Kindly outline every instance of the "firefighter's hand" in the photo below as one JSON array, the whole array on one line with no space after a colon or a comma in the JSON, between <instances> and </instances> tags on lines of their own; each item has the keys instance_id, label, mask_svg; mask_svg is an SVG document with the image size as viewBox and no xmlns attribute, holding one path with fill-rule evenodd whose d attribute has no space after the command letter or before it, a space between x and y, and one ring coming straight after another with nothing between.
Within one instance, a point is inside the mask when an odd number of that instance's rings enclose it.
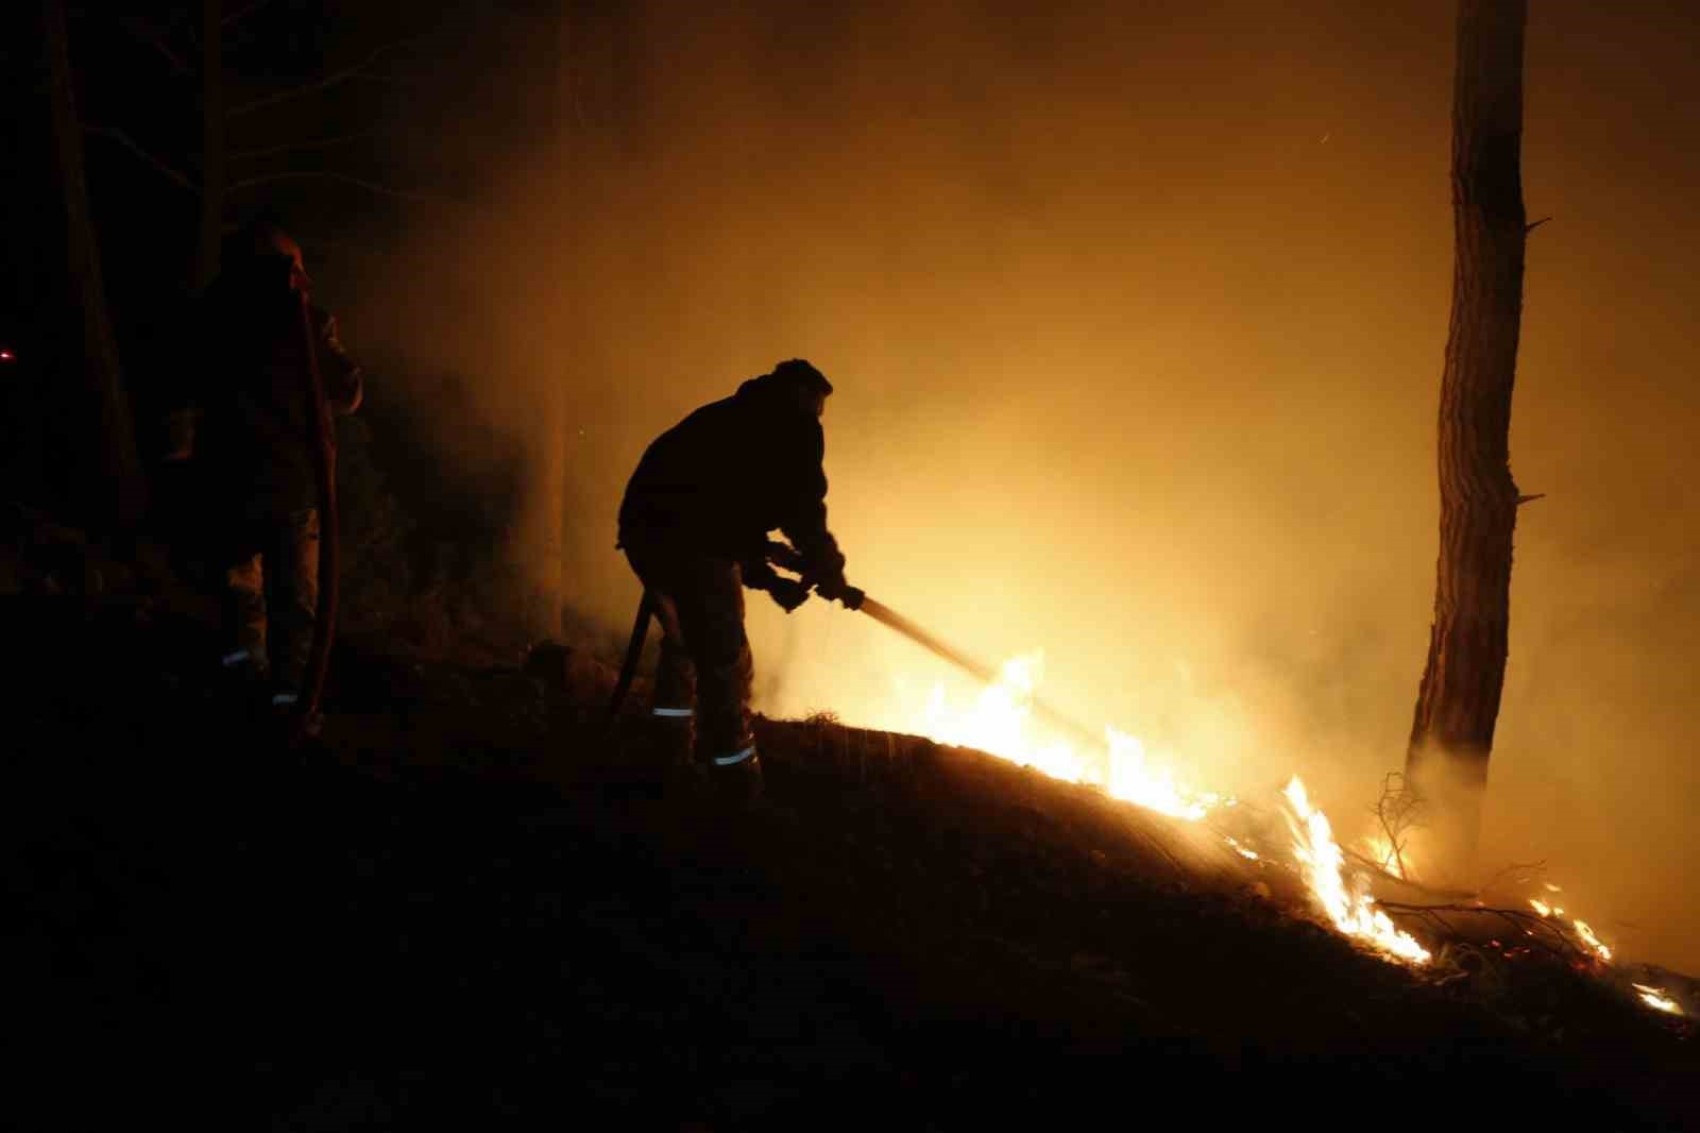
<instances>
[{"instance_id":1,"label":"firefighter's hand","mask_svg":"<svg viewBox=\"0 0 1700 1133\"><path fill-rule=\"evenodd\" d=\"M787 614L802 606L809 596L809 588L800 580L778 577L768 587L768 591L773 599Z\"/></svg>"},{"instance_id":2,"label":"firefighter's hand","mask_svg":"<svg viewBox=\"0 0 1700 1133\"><path fill-rule=\"evenodd\" d=\"M818 583L814 591L826 600L841 602L847 609L855 610L860 608L866 595L862 590L849 585L841 576L835 579Z\"/></svg>"},{"instance_id":3,"label":"firefighter's hand","mask_svg":"<svg viewBox=\"0 0 1700 1133\"><path fill-rule=\"evenodd\" d=\"M198 415L194 410L175 410L167 414L165 421L167 451L161 456L165 463L183 463L193 455L195 434Z\"/></svg>"},{"instance_id":4,"label":"firefighter's hand","mask_svg":"<svg viewBox=\"0 0 1700 1133\"><path fill-rule=\"evenodd\" d=\"M766 545L766 560L772 565L794 573L805 573L806 563L801 553L789 545L775 540L769 540Z\"/></svg>"}]
</instances>

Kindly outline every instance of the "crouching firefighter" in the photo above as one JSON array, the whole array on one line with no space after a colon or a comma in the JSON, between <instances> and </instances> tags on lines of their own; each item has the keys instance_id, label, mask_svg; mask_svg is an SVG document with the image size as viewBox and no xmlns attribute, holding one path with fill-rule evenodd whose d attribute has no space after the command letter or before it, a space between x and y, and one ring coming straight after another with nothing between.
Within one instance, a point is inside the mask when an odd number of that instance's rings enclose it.
<instances>
[{"instance_id":1,"label":"crouching firefighter","mask_svg":"<svg viewBox=\"0 0 1700 1133\"><path fill-rule=\"evenodd\" d=\"M720 792L739 802L759 796L763 777L750 723L753 664L744 626L743 587L765 591L789 614L813 593L855 609L862 593L845 583L845 559L826 523L823 429L820 420L832 384L807 361L791 360L742 384L735 395L699 408L650 444L628 484L619 516L619 543L645 590L620 691L628 684L651 613L660 621L664 640L649 713L674 756L692 751L694 767ZM791 545L768 538L777 529ZM776 565L800 577L780 575Z\"/></svg>"}]
</instances>

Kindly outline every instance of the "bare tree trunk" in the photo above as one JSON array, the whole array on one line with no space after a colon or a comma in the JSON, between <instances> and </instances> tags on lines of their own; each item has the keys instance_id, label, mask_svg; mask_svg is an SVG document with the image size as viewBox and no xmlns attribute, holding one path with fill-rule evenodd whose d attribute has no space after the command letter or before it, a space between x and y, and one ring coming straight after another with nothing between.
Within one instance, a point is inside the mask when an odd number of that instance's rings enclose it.
<instances>
[{"instance_id":1,"label":"bare tree trunk","mask_svg":"<svg viewBox=\"0 0 1700 1133\"><path fill-rule=\"evenodd\" d=\"M533 444L536 462L517 546L528 592L526 618L531 633L541 636L557 636L562 632L566 556L565 533L567 514L568 441L573 427L573 400L569 394L572 373L541 373ZM555 131L554 147L559 165L559 185L565 208L572 208L578 197L581 123L576 102L581 30L573 3L561 5L557 30L556 85L553 122ZM571 290L562 286L562 299ZM559 276L551 273L559 287Z\"/></svg>"},{"instance_id":2,"label":"bare tree trunk","mask_svg":"<svg viewBox=\"0 0 1700 1133\"><path fill-rule=\"evenodd\" d=\"M222 54L222 6L219 0L204 0L202 42L202 159L200 222L195 273L197 287L204 288L217 276L220 266L226 184L225 169L225 117Z\"/></svg>"},{"instance_id":3,"label":"bare tree trunk","mask_svg":"<svg viewBox=\"0 0 1700 1133\"><path fill-rule=\"evenodd\" d=\"M1527 0L1459 0L1453 116L1452 188L1455 231L1454 291L1438 422L1441 521L1434 622L1407 755L1407 778L1431 804L1451 870L1472 869L1480 809L1500 703L1508 648L1509 592L1518 492L1509 467L1508 440L1520 321L1526 228L1520 173L1523 55Z\"/></svg>"},{"instance_id":4,"label":"bare tree trunk","mask_svg":"<svg viewBox=\"0 0 1700 1133\"><path fill-rule=\"evenodd\" d=\"M92 494L97 518L125 531L133 530L140 520L146 500L127 389L124 384L104 287L100 251L93 221L84 166L81 123L76 112L74 76L70 60L69 37L62 0L45 0L43 11L54 132L66 212L68 261L82 320L82 365L97 416L97 465L103 482Z\"/></svg>"}]
</instances>

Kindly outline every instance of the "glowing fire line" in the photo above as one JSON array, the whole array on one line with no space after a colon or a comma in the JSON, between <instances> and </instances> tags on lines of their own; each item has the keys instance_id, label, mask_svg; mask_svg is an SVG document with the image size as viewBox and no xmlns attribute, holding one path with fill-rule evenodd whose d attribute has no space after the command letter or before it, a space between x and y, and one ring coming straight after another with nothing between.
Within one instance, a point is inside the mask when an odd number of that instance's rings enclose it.
<instances>
[{"instance_id":1,"label":"glowing fire line","mask_svg":"<svg viewBox=\"0 0 1700 1133\"><path fill-rule=\"evenodd\" d=\"M1335 927L1345 935L1361 939L1382 951L1416 965L1429 963L1432 954L1408 934L1397 928L1385 912L1375 907L1374 900L1360 883L1350 888L1345 880L1343 851L1334 839L1328 817L1312 806L1301 780L1295 774L1283 793L1290 807L1296 852L1313 895L1320 901Z\"/></svg>"},{"instance_id":2,"label":"glowing fire line","mask_svg":"<svg viewBox=\"0 0 1700 1133\"><path fill-rule=\"evenodd\" d=\"M1084 753L1066 742L1041 740L1032 733L1034 695L1043 667L1043 653L1037 651L1006 660L995 683L984 689L970 708L953 708L946 700L943 684L934 686L918 730L939 743L975 749L1034 769L1059 780L1096 786L1109 796L1173 818L1198 823L1219 809L1237 805L1236 798L1193 788L1149 752L1139 737L1106 726L1104 750ZM1345 856L1324 813L1313 805L1301 779L1295 775L1282 793L1292 841L1292 852L1309 892L1337 931L1393 960L1417 967L1431 963L1432 953L1377 907L1364 874L1347 872ZM1600 962L1611 964L1614 953L1588 925L1552 902L1536 898L1528 902L1539 916L1561 922ZM1404 879L1408 862L1385 836L1366 843L1372 860L1388 873ZM1665 989L1637 983L1632 986L1641 1003L1653 1010L1682 1017L1686 1011ZM1263 863L1266 855L1223 832L1224 843L1243 859ZM1560 893L1558 885L1544 884L1550 894Z\"/></svg>"},{"instance_id":3,"label":"glowing fire line","mask_svg":"<svg viewBox=\"0 0 1700 1133\"><path fill-rule=\"evenodd\" d=\"M1001 667L998 681L983 690L970 710L951 710L941 684L933 688L921 730L935 741L983 751L1068 782L1094 784L1110 796L1183 821L1199 822L1218 809L1237 804L1232 797L1194 789L1178 779L1171 769L1153 758L1139 738L1110 726L1105 728L1105 752L1085 753L1064 742L1041 742L1030 733L1033 696L1042 672L1043 654L1036 652L1012 658ZM1338 931L1400 961L1418 966L1430 962L1430 952L1395 926L1385 912L1375 908L1360 879L1345 880L1343 852L1333 838L1327 818L1312 806L1297 776L1287 788L1287 802L1297 813L1293 850L1311 892ZM1224 834L1224 842L1243 859L1262 862L1263 854Z\"/></svg>"},{"instance_id":4,"label":"glowing fire line","mask_svg":"<svg viewBox=\"0 0 1700 1133\"><path fill-rule=\"evenodd\" d=\"M1657 1011L1680 1016L1685 1014L1681 1006L1661 988L1636 983L1632 985L1642 1002Z\"/></svg>"}]
</instances>

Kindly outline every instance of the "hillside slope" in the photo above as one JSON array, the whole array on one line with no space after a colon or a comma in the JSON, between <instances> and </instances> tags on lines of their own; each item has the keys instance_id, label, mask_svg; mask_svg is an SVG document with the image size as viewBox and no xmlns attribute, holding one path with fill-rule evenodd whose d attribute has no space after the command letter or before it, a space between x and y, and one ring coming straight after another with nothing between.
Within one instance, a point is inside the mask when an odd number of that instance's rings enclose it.
<instances>
[{"instance_id":1,"label":"hillside slope","mask_svg":"<svg viewBox=\"0 0 1700 1133\"><path fill-rule=\"evenodd\" d=\"M12 738L0 768L13 921L8 1014L33 1128L75 1127L99 1111L301 1131L366 1128L979 1128L1039 1119L1058 1126L1297 1119L1328 1129L1563 1119L1604 1129L1700 1128L1695 1052L1687 1028L1630 1006L1595 981L1535 957L1439 985L1357 949L1315 922L1294 889L1253 894L1249 875L1177 867L1161 850L1163 826L1128 807L975 753L818 722L761 724L774 806L745 815L658 793L630 774L643 749L631 727L605 738L591 724L595 675L568 687L518 671L408 662L350 645L338 655L332 717L317 747L285 752L205 672L202 629L127 605L34 596L0 600Z\"/></svg>"}]
</instances>

